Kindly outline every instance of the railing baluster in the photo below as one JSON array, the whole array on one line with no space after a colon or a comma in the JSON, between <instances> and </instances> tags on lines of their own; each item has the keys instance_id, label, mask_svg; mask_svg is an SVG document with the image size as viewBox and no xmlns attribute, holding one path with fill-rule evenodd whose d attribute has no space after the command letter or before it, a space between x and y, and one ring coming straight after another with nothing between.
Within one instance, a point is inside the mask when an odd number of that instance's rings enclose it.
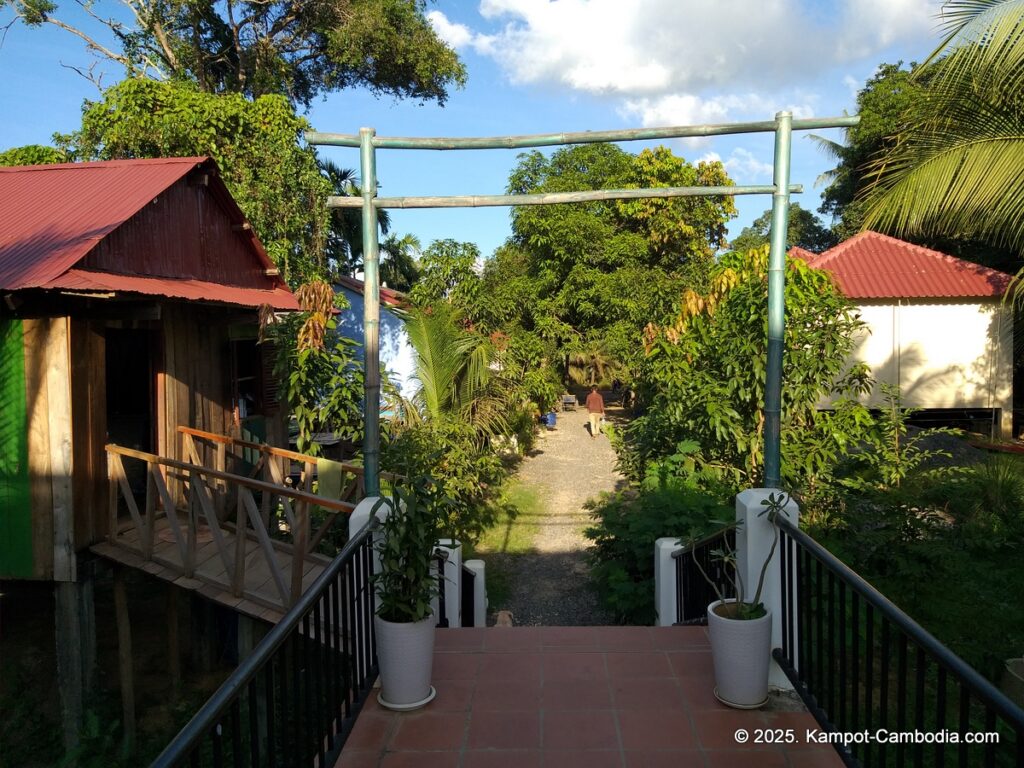
<instances>
[{"instance_id":1,"label":"railing baluster","mask_svg":"<svg viewBox=\"0 0 1024 768\"><path fill-rule=\"evenodd\" d=\"M344 577L344 586L346 598L342 608L345 618L342 623L343 663L345 668L345 682L346 686L345 699L345 718L351 717L353 700L356 694L354 683L356 669L354 648L350 648L350 634L354 639L356 600L354 585L354 560L347 563L343 571Z\"/></svg>"},{"instance_id":2,"label":"railing baluster","mask_svg":"<svg viewBox=\"0 0 1024 768\"><path fill-rule=\"evenodd\" d=\"M961 768L968 768L968 747L963 737L970 729L970 693L967 687L962 682L960 686L959 715L959 725L958 730L961 735L958 753L959 764Z\"/></svg>"},{"instance_id":3,"label":"railing baluster","mask_svg":"<svg viewBox=\"0 0 1024 768\"><path fill-rule=\"evenodd\" d=\"M881 637L880 660L881 664L879 681L881 687L879 701L880 710L879 719L879 726L885 728L889 727L888 712L888 698L890 671L889 666L889 621L883 617L880 628ZM879 765L884 768L886 761L886 745L883 741L879 746Z\"/></svg>"},{"instance_id":4,"label":"railing baluster","mask_svg":"<svg viewBox=\"0 0 1024 768\"><path fill-rule=\"evenodd\" d=\"M940 732L946 730L947 688L947 674L945 668L939 664L937 672L936 697L936 718L935 731ZM935 764L937 768L943 768L945 762L944 741L938 740L935 745Z\"/></svg>"},{"instance_id":5,"label":"railing baluster","mask_svg":"<svg viewBox=\"0 0 1024 768\"><path fill-rule=\"evenodd\" d=\"M312 619L312 641L313 645L312 654L313 677L315 684L313 693L314 699L315 720L317 728L316 733L323 733L325 728L325 722L323 701L324 689L324 673L323 654L324 646L321 621L322 617L320 600L314 604ZM323 739L317 738L316 743L317 765L324 765L324 750Z\"/></svg>"},{"instance_id":6,"label":"railing baluster","mask_svg":"<svg viewBox=\"0 0 1024 768\"><path fill-rule=\"evenodd\" d=\"M846 584L840 581L838 585L839 604L838 609L839 620L838 643L839 670L838 705L838 731L847 732L847 650L848 646L846 614Z\"/></svg>"},{"instance_id":7,"label":"railing baluster","mask_svg":"<svg viewBox=\"0 0 1024 768\"><path fill-rule=\"evenodd\" d=\"M249 755L251 768L257 768L261 762L261 743L263 730L261 720L261 694L258 683L258 677L254 677L247 686L248 708ZM266 675L266 667L263 674Z\"/></svg>"},{"instance_id":8,"label":"railing baluster","mask_svg":"<svg viewBox=\"0 0 1024 768\"><path fill-rule=\"evenodd\" d=\"M851 688L852 695L850 708L851 716L851 730L857 733L860 720L859 701L860 675L860 597L856 590L852 590L851 598L852 638L852 653L851 657L852 663L851 677L852 681Z\"/></svg>"},{"instance_id":9,"label":"railing baluster","mask_svg":"<svg viewBox=\"0 0 1024 768\"><path fill-rule=\"evenodd\" d=\"M906 635L898 632L897 639L898 656L897 661L897 730L901 733L906 732L907 688L907 647L908 643ZM897 760L897 768L903 768L906 750L906 745L901 742L896 744Z\"/></svg>"},{"instance_id":10,"label":"railing baluster","mask_svg":"<svg viewBox=\"0 0 1024 768\"><path fill-rule=\"evenodd\" d=\"M915 662L915 671L916 675L915 684L915 714L914 719L916 731L925 732L925 689L927 666L927 662L923 648L917 646ZM923 764L923 744L915 744L915 765L919 766Z\"/></svg>"},{"instance_id":11,"label":"railing baluster","mask_svg":"<svg viewBox=\"0 0 1024 768\"><path fill-rule=\"evenodd\" d=\"M827 614L828 628L827 657L826 661L827 669L827 702L826 711L831 713L835 712L836 642L835 590L836 586L834 574L829 570L828 575L828 601Z\"/></svg>"},{"instance_id":12,"label":"railing baluster","mask_svg":"<svg viewBox=\"0 0 1024 768\"><path fill-rule=\"evenodd\" d=\"M865 700L865 728L871 732L874 728L875 722L873 706L874 678L874 649L875 645L874 638L874 621L875 609L869 602L866 606L866 631L865 644L866 656L865 665L866 669ZM870 768L874 751L869 745L865 750L865 768Z\"/></svg>"},{"instance_id":13,"label":"railing baluster","mask_svg":"<svg viewBox=\"0 0 1024 768\"><path fill-rule=\"evenodd\" d=\"M266 734L267 764L268 768L273 768L278 764L276 730L278 719L275 709L276 694L275 687L275 670L281 671L281 661L279 657L270 659L267 665L265 678L266 692Z\"/></svg>"},{"instance_id":14,"label":"railing baluster","mask_svg":"<svg viewBox=\"0 0 1024 768\"><path fill-rule=\"evenodd\" d=\"M231 706L230 716L231 730L231 751L232 763L236 768L240 768L243 764L241 729L240 702L236 697Z\"/></svg>"}]
</instances>

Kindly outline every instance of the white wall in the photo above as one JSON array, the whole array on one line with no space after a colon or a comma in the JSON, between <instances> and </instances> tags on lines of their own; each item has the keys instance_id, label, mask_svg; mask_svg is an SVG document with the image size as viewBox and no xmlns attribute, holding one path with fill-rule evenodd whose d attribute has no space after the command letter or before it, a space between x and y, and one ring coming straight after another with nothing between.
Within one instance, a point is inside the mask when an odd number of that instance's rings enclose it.
<instances>
[{"instance_id":1,"label":"white wall","mask_svg":"<svg viewBox=\"0 0 1024 768\"><path fill-rule=\"evenodd\" d=\"M900 386L903 406L918 408L1002 408L1002 434L1007 437L1011 435L1012 399L1012 312L998 300L968 301L902 300L898 303L866 302L857 307L870 332L861 334L853 358L867 362L878 383L886 382ZM880 387L876 387L873 393L861 401L874 406L882 403Z\"/></svg>"},{"instance_id":2,"label":"white wall","mask_svg":"<svg viewBox=\"0 0 1024 768\"><path fill-rule=\"evenodd\" d=\"M379 339L381 367L387 371L391 380L400 387L403 396L409 398L419 386L410 378L414 368L413 352L402 321L383 304L381 306ZM337 326L342 335L355 340L359 344L358 355L362 360L362 347L364 342L363 321L363 294L343 286L338 286L339 291L344 294L350 304L350 309L342 313L338 320Z\"/></svg>"}]
</instances>

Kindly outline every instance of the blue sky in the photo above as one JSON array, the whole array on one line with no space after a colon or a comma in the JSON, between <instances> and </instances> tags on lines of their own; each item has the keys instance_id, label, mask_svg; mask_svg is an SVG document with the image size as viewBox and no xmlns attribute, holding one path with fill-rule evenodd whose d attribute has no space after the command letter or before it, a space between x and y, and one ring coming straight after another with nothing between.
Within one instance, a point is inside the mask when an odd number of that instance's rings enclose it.
<instances>
[{"instance_id":1,"label":"blue sky","mask_svg":"<svg viewBox=\"0 0 1024 768\"><path fill-rule=\"evenodd\" d=\"M314 104L308 116L316 130L351 134L368 125L387 136L472 136L541 133L770 119L779 109L792 109L797 116L831 116L854 111L854 95L881 62L922 60L936 43L936 0L505 0L438 0L427 7L438 33L456 47L468 69L468 86L453 93L445 107L374 98L359 91L338 92ZM14 25L0 46L0 149L30 143L48 143L53 131L69 131L78 126L82 100L99 94L95 86L65 65L87 68L91 60L80 41L56 28L33 30ZM382 150L377 153L381 195L494 194L503 191L517 153L505 150L454 153ZM393 231L416 234L424 244L444 236L476 243L486 257L509 235L508 209L393 211ZM772 141L771 134L669 142L673 151L691 161L712 157L720 158L738 184L771 182ZM810 140L796 133L791 180L804 185L805 193L793 199L814 211L820 202L815 179L833 164ZM736 198L740 214L728 227L733 236L771 205L768 197ZM343 166L358 167L358 150L324 148L322 152ZM117 80L117 68L100 63L106 86ZM96 8L112 14L120 5L115 0L96 0ZM66 1L60 7L74 20L74 4ZM10 20L10 11L0 11L0 25ZM638 152L645 144L629 143L625 148Z\"/></svg>"}]
</instances>

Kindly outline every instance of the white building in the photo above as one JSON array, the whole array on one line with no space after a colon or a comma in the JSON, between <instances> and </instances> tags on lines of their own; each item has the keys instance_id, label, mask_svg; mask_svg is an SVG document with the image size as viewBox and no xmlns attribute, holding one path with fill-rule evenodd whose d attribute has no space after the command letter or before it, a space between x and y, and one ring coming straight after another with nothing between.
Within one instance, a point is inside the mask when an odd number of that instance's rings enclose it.
<instances>
[{"instance_id":1,"label":"white building","mask_svg":"<svg viewBox=\"0 0 1024 768\"><path fill-rule=\"evenodd\" d=\"M410 398L419 386L411 377L414 370L414 355L399 311L404 302L398 292L383 287L379 290L381 302L379 340L381 370L386 370L391 381L400 387L403 397ZM342 335L354 340L359 344L358 355L362 360L364 339L363 313L364 309L363 291L365 286L362 281L348 276L340 278L334 286L335 292L344 294L350 305L350 309L342 312L337 321L338 330Z\"/></svg>"},{"instance_id":2,"label":"white building","mask_svg":"<svg viewBox=\"0 0 1024 768\"><path fill-rule=\"evenodd\" d=\"M902 406L923 409L984 409L991 413L994 435L1012 436L1013 310L1001 301L1012 279L1009 275L868 230L819 255L795 248L789 254L804 259L810 266L830 271L841 291L855 303L866 326L857 343L853 358L867 363L877 381L899 386ZM863 402L873 406L882 404L879 386Z\"/></svg>"}]
</instances>

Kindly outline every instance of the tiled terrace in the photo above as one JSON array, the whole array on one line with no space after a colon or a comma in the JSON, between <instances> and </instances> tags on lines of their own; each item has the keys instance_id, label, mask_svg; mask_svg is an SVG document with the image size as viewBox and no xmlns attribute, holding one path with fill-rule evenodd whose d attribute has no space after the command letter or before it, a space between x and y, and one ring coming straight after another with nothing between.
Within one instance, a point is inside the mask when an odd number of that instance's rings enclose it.
<instances>
[{"instance_id":1,"label":"tiled terrace","mask_svg":"<svg viewBox=\"0 0 1024 768\"><path fill-rule=\"evenodd\" d=\"M433 677L438 694L434 702L419 712L396 714L380 708L373 694L361 714L336 767L426 768L643 767L837 767L843 765L831 747L803 743L804 729L816 727L812 717L804 712L738 711L722 707L713 696L711 656L704 627L613 627L551 628L516 627L438 630ZM783 747L736 743L736 729L795 728L799 743Z\"/></svg>"}]
</instances>

